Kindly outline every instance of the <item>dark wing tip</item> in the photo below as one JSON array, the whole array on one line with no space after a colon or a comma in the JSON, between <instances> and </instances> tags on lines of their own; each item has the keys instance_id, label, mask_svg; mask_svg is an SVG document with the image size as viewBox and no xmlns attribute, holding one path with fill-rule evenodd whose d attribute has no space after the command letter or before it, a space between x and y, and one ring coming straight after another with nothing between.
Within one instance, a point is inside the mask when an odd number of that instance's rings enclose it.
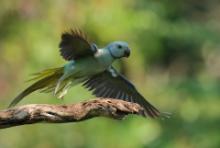
<instances>
[{"instance_id":1,"label":"dark wing tip","mask_svg":"<svg viewBox=\"0 0 220 148\"><path fill-rule=\"evenodd\" d=\"M86 41L88 41L88 38L84 32L80 29L71 29L70 31L72 35L72 36L76 36L82 38Z\"/></svg>"},{"instance_id":2,"label":"dark wing tip","mask_svg":"<svg viewBox=\"0 0 220 148\"><path fill-rule=\"evenodd\" d=\"M144 107L144 116L148 117L146 116L148 116L152 118L169 119L171 115L171 113L165 112L160 112L159 110L152 106L151 107L147 106L149 107Z\"/></svg>"},{"instance_id":3,"label":"dark wing tip","mask_svg":"<svg viewBox=\"0 0 220 148\"><path fill-rule=\"evenodd\" d=\"M157 118L161 116L161 112L155 108L153 107L146 107L148 108L144 107L145 110L147 115L152 118Z\"/></svg>"},{"instance_id":4,"label":"dark wing tip","mask_svg":"<svg viewBox=\"0 0 220 148\"><path fill-rule=\"evenodd\" d=\"M84 32L82 30L78 29L71 29L68 31L66 31L62 33L61 37L61 41L59 45L60 49L61 48L66 44L72 43L71 42L72 40L76 38L77 38L86 42L89 44L88 38Z\"/></svg>"},{"instance_id":5,"label":"dark wing tip","mask_svg":"<svg viewBox=\"0 0 220 148\"><path fill-rule=\"evenodd\" d=\"M79 29L70 29L70 30L63 33L62 32L61 39L61 40L59 44L60 52L61 55L64 59L69 60L75 59L85 55L88 54L93 54L93 52L91 48L91 46L86 35Z\"/></svg>"},{"instance_id":6,"label":"dark wing tip","mask_svg":"<svg viewBox=\"0 0 220 148\"><path fill-rule=\"evenodd\" d=\"M111 73L111 71L106 71L102 73L95 76L94 76L86 81L83 85L86 88L90 91L92 91L92 94L96 96L97 97L106 97L110 98L121 99L130 102L136 103L140 105L143 109L143 114L145 117L158 118L162 117L163 115L157 108L152 105L138 92L133 84L123 76L122 75L117 73L118 75L117 77L113 77ZM117 70L112 69L115 71Z\"/></svg>"}]
</instances>

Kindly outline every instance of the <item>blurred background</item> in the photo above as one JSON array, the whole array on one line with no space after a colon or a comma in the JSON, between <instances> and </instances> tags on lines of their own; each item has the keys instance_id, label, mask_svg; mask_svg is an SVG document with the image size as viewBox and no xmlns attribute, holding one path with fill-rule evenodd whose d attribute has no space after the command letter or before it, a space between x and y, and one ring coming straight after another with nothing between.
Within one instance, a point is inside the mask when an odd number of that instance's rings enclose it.
<instances>
[{"instance_id":1,"label":"blurred background","mask_svg":"<svg viewBox=\"0 0 220 148\"><path fill-rule=\"evenodd\" d=\"M66 63L60 56L58 47L61 33L71 28L81 28L88 36L91 42L96 42L100 48L115 40L123 40L128 42L132 51L131 57L114 64L137 86L140 92L153 104L162 111L170 112L174 115L168 120L158 120L146 119L136 116L130 116L121 122L104 118L95 118L81 123L59 124L40 124L17 127L6 129L0 131L0 148L74 148L149 148L220 148L220 110L219 106L220 102L220 0L160 0L120 0L113 0L109 1L99 0L90 1L86 0L46 0L42 1L36 0L0 0L0 7L0 109L5 109L13 98L31 83L24 82L29 79L31 74L41 70L60 66ZM64 104L78 102L93 97L90 93L81 87L81 85L71 89L64 100L58 100L50 94L33 93L19 104L39 103Z\"/></svg>"}]
</instances>

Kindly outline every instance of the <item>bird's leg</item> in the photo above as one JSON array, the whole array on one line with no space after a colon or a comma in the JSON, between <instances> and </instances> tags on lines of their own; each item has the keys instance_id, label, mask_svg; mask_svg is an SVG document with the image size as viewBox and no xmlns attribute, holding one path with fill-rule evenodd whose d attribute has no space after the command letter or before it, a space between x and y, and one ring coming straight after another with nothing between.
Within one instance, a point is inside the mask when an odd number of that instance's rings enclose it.
<instances>
[{"instance_id":1,"label":"bird's leg","mask_svg":"<svg viewBox=\"0 0 220 148\"><path fill-rule=\"evenodd\" d=\"M58 81L54 91L54 96L56 96L60 89L60 87L65 78L64 74Z\"/></svg>"},{"instance_id":2,"label":"bird's leg","mask_svg":"<svg viewBox=\"0 0 220 148\"><path fill-rule=\"evenodd\" d=\"M113 66L110 66L107 70L111 73L112 77L117 77L118 75L116 71L111 67Z\"/></svg>"},{"instance_id":3,"label":"bird's leg","mask_svg":"<svg viewBox=\"0 0 220 148\"><path fill-rule=\"evenodd\" d=\"M63 99L63 98L67 93L68 89L71 87L72 81L69 81L62 90L61 92L58 96L59 99Z\"/></svg>"},{"instance_id":4,"label":"bird's leg","mask_svg":"<svg viewBox=\"0 0 220 148\"><path fill-rule=\"evenodd\" d=\"M56 87L54 91L54 95L56 96L59 91L62 84L64 80L65 80L71 76L73 74L75 66L74 65L75 61L71 60L73 61L71 61L67 64L64 66L64 73L62 77L58 80Z\"/></svg>"}]
</instances>

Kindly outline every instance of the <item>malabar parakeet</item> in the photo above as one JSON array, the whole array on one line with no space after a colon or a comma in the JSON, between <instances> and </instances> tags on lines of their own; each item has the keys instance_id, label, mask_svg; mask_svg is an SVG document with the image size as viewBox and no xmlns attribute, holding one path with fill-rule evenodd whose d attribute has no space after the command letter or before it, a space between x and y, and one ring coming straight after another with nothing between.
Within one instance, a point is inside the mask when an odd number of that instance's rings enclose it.
<instances>
[{"instance_id":1,"label":"malabar parakeet","mask_svg":"<svg viewBox=\"0 0 220 148\"><path fill-rule=\"evenodd\" d=\"M153 118L161 116L161 112L148 102L137 90L134 85L115 69L112 65L113 62L120 59L124 57L129 57L131 51L127 43L123 41L115 41L109 44L103 48L98 48L95 43L90 43L85 35L82 31L76 30L71 30L68 32L63 33L61 37L61 41L59 45L61 56L69 62L62 67L52 69L48 69L38 73L36 73L34 78L35 82L30 86L22 92L11 102L10 107L14 106L26 96L31 93L35 91L39 90L46 93L53 92L55 96L59 98L63 98L67 92L69 88L76 85L80 83L97 97L104 98L108 98L121 99L130 102L136 103L143 107L145 111L145 114Z\"/></svg>"}]
</instances>

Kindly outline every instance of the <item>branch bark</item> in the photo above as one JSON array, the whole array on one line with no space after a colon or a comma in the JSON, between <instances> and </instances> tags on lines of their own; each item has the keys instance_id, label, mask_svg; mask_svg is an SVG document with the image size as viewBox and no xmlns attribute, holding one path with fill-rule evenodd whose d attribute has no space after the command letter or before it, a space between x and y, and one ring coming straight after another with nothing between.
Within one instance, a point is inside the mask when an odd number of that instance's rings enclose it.
<instances>
[{"instance_id":1,"label":"branch bark","mask_svg":"<svg viewBox=\"0 0 220 148\"><path fill-rule=\"evenodd\" d=\"M41 122L52 123L58 123L77 122L101 116L102 117L107 117L119 120L123 119L126 115L131 114L135 114L145 116L143 108L139 105L135 103L132 103L121 100L111 99L102 99L98 98L96 99L70 105L58 105L38 104L34 104L21 106L0 111L0 129L23 125L28 124L32 124Z\"/></svg>"}]
</instances>

